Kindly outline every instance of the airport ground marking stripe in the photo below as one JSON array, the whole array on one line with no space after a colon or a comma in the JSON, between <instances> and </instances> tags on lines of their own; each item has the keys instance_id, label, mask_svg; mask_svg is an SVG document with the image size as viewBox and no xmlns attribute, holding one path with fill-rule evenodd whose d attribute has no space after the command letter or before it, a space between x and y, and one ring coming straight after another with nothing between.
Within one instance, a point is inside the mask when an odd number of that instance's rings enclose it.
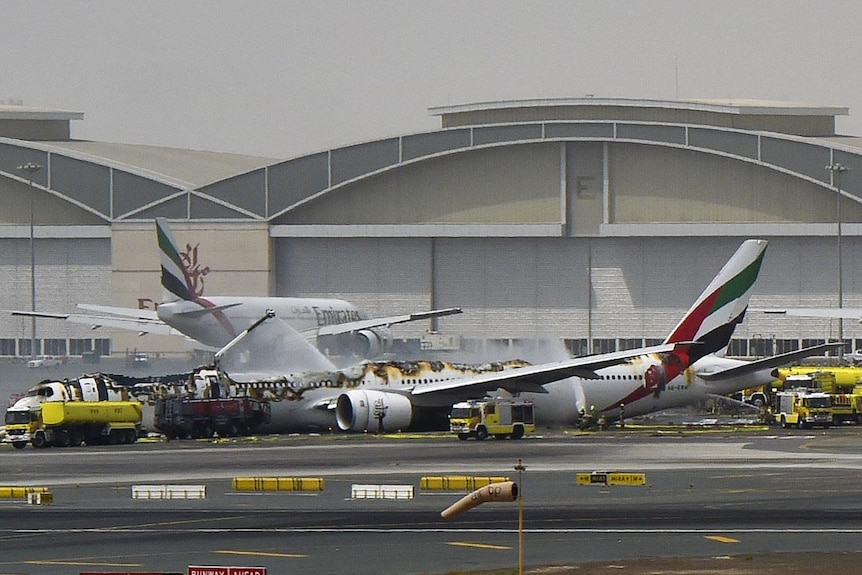
<instances>
[{"instance_id":1,"label":"airport ground marking stripe","mask_svg":"<svg viewBox=\"0 0 862 575\"><path fill-rule=\"evenodd\" d=\"M712 535L708 535L703 537L712 540L723 543L739 543L740 540L724 536Z\"/></svg>"},{"instance_id":2,"label":"airport ground marking stripe","mask_svg":"<svg viewBox=\"0 0 862 575\"><path fill-rule=\"evenodd\" d=\"M356 528L298 528L198 528L185 530L175 529L129 529L119 530L111 528L43 529L0 529L0 533L27 535L42 534L97 533L113 534L128 533L150 534L159 533L173 533L177 534L200 533L214 534L223 533L455 533L505 534L518 532L518 528ZM705 534L714 533L716 529L698 528L534 528L524 529L523 533L542 534L573 533L670 534ZM726 533L751 533L844 534L862 534L862 527L858 528L731 528L721 529Z\"/></svg>"},{"instance_id":3,"label":"airport ground marking stripe","mask_svg":"<svg viewBox=\"0 0 862 575\"><path fill-rule=\"evenodd\" d=\"M247 551L235 550L217 550L213 553L228 555L260 556L269 557L296 558L307 558L309 555L288 553L270 552Z\"/></svg>"},{"instance_id":4,"label":"airport ground marking stripe","mask_svg":"<svg viewBox=\"0 0 862 575\"><path fill-rule=\"evenodd\" d=\"M465 542L447 542L448 545L455 546L467 547L487 549L498 550L511 550L513 547L497 545L489 544L473 543Z\"/></svg>"},{"instance_id":5,"label":"airport ground marking stripe","mask_svg":"<svg viewBox=\"0 0 862 575\"><path fill-rule=\"evenodd\" d=\"M29 560L21 562L28 565L44 565L51 566L51 565L99 567L111 567L134 568L139 568L143 567L143 564L137 563L116 563L94 562L73 561L53 560Z\"/></svg>"},{"instance_id":6,"label":"airport ground marking stripe","mask_svg":"<svg viewBox=\"0 0 862 575\"><path fill-rule=\"evenodd\" d=\"M109 531L120 531L134 529L143 529L151 527L188 524L204 522L210 522L217 519L218 521L239 519L243 517L240 516L226 516L224 517L208 518L182 520L145 523L126 525L120 525L103 528Z\"/></svg>"}]
</instances>

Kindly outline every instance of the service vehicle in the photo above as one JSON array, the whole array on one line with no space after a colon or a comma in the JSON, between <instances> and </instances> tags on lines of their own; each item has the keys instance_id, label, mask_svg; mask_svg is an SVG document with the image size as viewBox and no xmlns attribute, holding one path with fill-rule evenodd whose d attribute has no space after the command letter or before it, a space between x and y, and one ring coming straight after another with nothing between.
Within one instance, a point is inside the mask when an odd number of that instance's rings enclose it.
<instances>
[{"instance_id":1,"label":"service vehicle","mask_svg":"<svg viewBox=\"0 0 862 575\"><path fill-rule=\"evenodd\" d=\"M42 368L59 366L62 364L62 360L57 357L49 355L42 355L29 360L27 364L28 368Z\"/></svg>"},{"instance_id":2,"label":"service vehicle","mask_svg":"<svg viewBox=\"0 0 862 575\"><path fill-rule=\"evenodd\" d=\"M196 399L184 397L156 398L154 406L154 427L168 439L205 438L212 437L214 433L221 437L243 436L252 434L262 425L270 421L270 407L268 403L249 398Z\"/></svg>"},{"instance_id":3,"label":"service vehicle","mask_svg":"<svg viewBox=\"0 0 862 575\"><path fill-rule=\"evenodd\" d=\"M153 402L154 408L154 427L169 439L208 438L216 434L223 438L253 434L262 425L270 422L271 414L269 403L252 397L232 383L224 374L216 369L205 367L194 370L187 381L166 385L156 385Z\"/></svg>"},{"instance_id":4,"label":"service vehicle","mask_svg":"<svg viewBox=\"0 0 862 575\"><path fill-rule=\"evenodd\" d=\"M831 400L832 424L837 425L848 423L862 424L862 386L851 382L857 378L840 377L833 367L821 370L816 370L806 373L799 373L786 376L785 383L793 388L807 388L828 394Z\"/></svg>"},{"instance_id":5,"label":"service vehicle","mask_svg":"<svg viewBox=\"0 0 862 575\"><path fill-rule=\"evenodd\" d=\"M142 404L137 401L47 401L37 403L32 402L30 397L25 397L7 410L5 418L6 437L2 440L21 450L29 443L35 448L78 446L85 442L89 445L102 444L127 444L135 442L141 432Z\"/></svg>"},{"instance_id":6,"label":"service vehicle","mask_svg":"<svg viewBox=\"0 0 862 575\"><path fill-rule=\"evenodd\" d=\"M451 432L457 434L460 440L465 440L472 437L478 440L483 440L490 436L500 439L508 438L517 439L523 438L527 434L535 431L534 415L532 402L518 399L496 398L498 399L476 400L455 403L452 407L449 418Z\"/></svg>"},{"instance_id":7,"label":"service vehicle","mask_svg":"<svg viewBox=\"0 0 862 575\"><path fill-rule=\"evenodd\" d=\"M795 426L801 429L817 426L827 428L832 425L832 399L829 394L809 389L793 389L776 393L774 397L774 404L773 415L776 423L778 423L784 428Z\"/></svg>"}]
</instances>

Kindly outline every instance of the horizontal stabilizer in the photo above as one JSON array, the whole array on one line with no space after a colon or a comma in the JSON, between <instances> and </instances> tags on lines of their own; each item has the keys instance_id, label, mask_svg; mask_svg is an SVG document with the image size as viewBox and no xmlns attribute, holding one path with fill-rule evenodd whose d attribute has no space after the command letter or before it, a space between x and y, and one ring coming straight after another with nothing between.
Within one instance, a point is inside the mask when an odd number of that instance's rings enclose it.
<instances>
[{"instance_id":1,"label":"horizontal stabilizer","mask_svg":"<svg viewBox=\"0 0 862 575\"><path fill-rule=\"evenodd\" d=\"M696 375L706 381L716 381L726 379L739 377L747 374L777 367L797 360L815 355L819 355L822 352L842 347L843 344L839 342L834 342L818 345L745 363L745 364L717 372L707 373L700 372Z\"/></svg>"},{"instance_id":2,"label":"horizontal stabilizer","mask_svg":"<svg viewBox=\"0 0 862 575\"><path fill-rule=\"evenodd\" d=\"M155 310L132 308L126 308L111 306L104 306L100 305L79 303L76 307L83 310L90 311L101 314L115 315L132 318L160 321Z\"/></svg>"},{"instance_id":3,"label":"horizontal stabilizer","mask_svg":"<svg viewBox=\"0 0 862 575\"><path fill-rule=\"evenodd\" d=\"M840 319L862 320L862 308L845 308L750 308L749 312L756 312L774 315L781 315L801 317L812 317Z\"/></svg>"}]
</instances>

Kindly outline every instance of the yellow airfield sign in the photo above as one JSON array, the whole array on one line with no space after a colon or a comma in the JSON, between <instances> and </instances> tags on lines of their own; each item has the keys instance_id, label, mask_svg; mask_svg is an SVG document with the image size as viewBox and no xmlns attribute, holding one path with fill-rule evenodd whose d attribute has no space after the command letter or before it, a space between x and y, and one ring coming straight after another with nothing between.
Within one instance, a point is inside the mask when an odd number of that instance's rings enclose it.
<instances>
[{"instance_id":1,"label":"yellow airfield sign","mask_svg":"<svg viewBox=\"0 0 862 575\"><path fill-rule=\"evenodd\" d=\"M598 484L607 486L614 485L645 485L646 481L646 477L644 473L595 471L588 473L577 473L577 485L585 485Z\"/></svg>"}]
</instances>

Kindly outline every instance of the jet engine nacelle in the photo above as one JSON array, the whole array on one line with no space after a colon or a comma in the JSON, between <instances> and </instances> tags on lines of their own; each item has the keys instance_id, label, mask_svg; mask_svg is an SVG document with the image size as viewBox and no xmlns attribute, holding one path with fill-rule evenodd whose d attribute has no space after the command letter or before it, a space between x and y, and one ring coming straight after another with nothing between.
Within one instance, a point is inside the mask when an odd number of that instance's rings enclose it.
<instances>
[{"instance_id":1,"label":"jet engine nacelle","mask_svg":"<svg viewBox=\"0 0 862 575\"><path fill-rule=\"evenodd\" d=\"M336 411L336 419L338 427L343 431L360 431L379 432L387 430L394 431L408 427L412 420L413 412L412 405L409 399L402 395L372 390L352 390L340 395L337 400Z\"/></svg>"},{"instance_id":2,"label":"jet engine nacelle","mask_svg":"<svg viewBox=\"0 0 862 575\"><path fill-rule=\"evenodd\" d=\"M384 327L377 327L333 336L322 336L318 338L317 348L331 355L340 356L356 356L365 359L375 358L391 349L393 340L391 330Z\"/></svg>"},{"instance_id":3,"label":"jet engine nacelle","mask_svg":"<svg viewBox=\"0 0 862 575\"><path fill-rule=\"evenodd\" d=\"M657 398L665 388L668 380L666 370L664 364L655 364L648 367L644 374L645 386L654 390L654 394Z\"/></svg>"}]
</instances>

